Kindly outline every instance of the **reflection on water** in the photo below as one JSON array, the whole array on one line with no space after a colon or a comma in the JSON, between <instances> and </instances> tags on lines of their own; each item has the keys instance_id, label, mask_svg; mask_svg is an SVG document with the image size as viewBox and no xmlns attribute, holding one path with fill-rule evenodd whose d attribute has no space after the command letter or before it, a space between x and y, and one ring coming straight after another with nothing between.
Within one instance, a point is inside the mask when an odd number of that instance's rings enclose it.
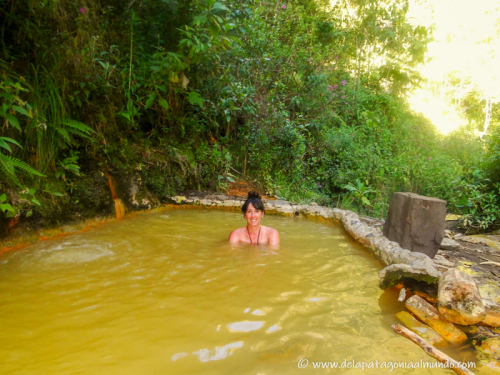
<instances>
[{"instance_id":1,"label":"reflection on water","mask_svg":"<svg viewBox=\"0 0 500 375\"><path fill-rule=\"evenodd\" d=\"M43 242L16 252L4 254L0 259L0 353L2 374L289 374L325 373L374 374L382 370L329 370L299 369L296 364L302 357L314 361L419 361L434 361L412 343L392 332L390 325L396 323L394 315L399 307L383 309L379 304L378 272L381 267L369 254L345 236L341 228L327 223L266 215L266 224L279 229L282 242L280 250L243 245L232 248L226 241L231 230L245 224L240 214L207 210L167 210L105 225L91 232ZM447 374L451 371L435 369L395 370L391 374Z\"/></svg>"}]
</instances>

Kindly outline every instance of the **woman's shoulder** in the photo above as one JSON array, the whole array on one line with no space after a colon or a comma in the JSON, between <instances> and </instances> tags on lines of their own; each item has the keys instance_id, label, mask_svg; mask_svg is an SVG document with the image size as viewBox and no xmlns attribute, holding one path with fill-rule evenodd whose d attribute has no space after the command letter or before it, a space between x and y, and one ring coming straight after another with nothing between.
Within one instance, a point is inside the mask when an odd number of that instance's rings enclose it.
<instances>
[{"instance_id":1,"label":"woman's shoulder","mask_svg":"<svg viewBox=\"0 0 500 375\"><path fill-rule=\"evenodd\" d=\"M229 241L234 242L235 242L239 241L244 234L246 227L241 227L243 228L239 228L232 231L229 237Z\"/></svg>"},{"instance_id":2,"label":"woman's shoulder","mask_svg":"<svg viewBox=\"0 0 500 375\"><path fill-rule=\"evenodd\" d=\"M235 233L233 234L237 234L241 233L246 232L246 227L243 227L235 229L231 232L231 234Z\"/></svg>"},{"instance_id":3,"label":"woman's shoulder","mask_svg":"<svg viewBox=\"0 0 500 375\"><path fill-rule=\"evenodd\" d=\"M265 230L267 240L269 244L274 245L278 245L280 242L279 232L275 229L270 227L266 227L262 226Z\"/></svg>"},{"instance_id":4,"label":"woman's shoulder","mask_svg":"<svg viewBox=\"0 0 500 375\"><path fill-rule=\"evenodd\" d=\"M267 232L265 233L272 234L276 234L279 232L275 229L270 227L264 226L261 227Z\"/></svg>"}]
</instances>

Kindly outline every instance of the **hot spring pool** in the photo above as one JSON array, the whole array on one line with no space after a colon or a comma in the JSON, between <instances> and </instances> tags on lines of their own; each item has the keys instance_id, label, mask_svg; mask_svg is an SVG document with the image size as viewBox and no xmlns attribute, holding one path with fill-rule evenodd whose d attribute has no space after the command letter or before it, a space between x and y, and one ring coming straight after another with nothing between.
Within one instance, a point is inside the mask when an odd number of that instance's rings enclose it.
<instances>
[{"instance_id":1,"label":"hot spring pool","mask_svg":"<svg viewBox=\"0 0 500 375\"><path fill-rule=\"evenodd\" d=\"M240 213L209 210L187 210L171 208L104 225L89 232L41 242L21 250L6 253L0 257L0 373L5 374L305 374L311 373L388 374L452 374L450 369L341 370L313 369L312 361L416 361L436 362L414 344L394 333L390 326L396 322L394 315L403 305L387 305L378 286L377 272L382 268L373 257L348 237L340 226L321 221L266 215L263 224L279 229L282 243L279 251L249 246L231 247L226 241L231 229L246 225ZM298 369L298 360L308 358L311 364L305 369ZM454 354L456 361L470 360ZM386 301L394 301L398 296L392 296Z\"/></svg>"}]
</instances>

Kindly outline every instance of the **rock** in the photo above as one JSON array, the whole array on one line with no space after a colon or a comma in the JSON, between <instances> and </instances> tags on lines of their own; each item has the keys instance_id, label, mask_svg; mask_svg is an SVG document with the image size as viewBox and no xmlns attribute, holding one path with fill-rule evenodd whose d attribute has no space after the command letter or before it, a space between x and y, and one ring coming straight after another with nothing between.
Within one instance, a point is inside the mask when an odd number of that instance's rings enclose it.
<instances>
[{"instance_id":1,"label":"rock","mask_svg":"<svg viewBox=\"0 0 500 375\"><path fill-rule=\"evenodd\" d=\"M317 206L319 205L315 202L313 202L309 205L313 206Z\"/></svg>"},{"instance_id":2,"label":"rock","mask_svg":"<svg viewBox=\"0 0 500 375\"><path fill-rule=\"evenodd\" d=\"M400 302L404 302L406 298L406 290L403 286L403 288L401 288L398 298L399 303Z\"/></svg>"},{"instance_id":3,"label":"rock","mask_svg":"<svg viewBox=\"0 0 500 375\"><path fill-rule=\"evenodd\" d=\"M461 248L461 246L458 242L453 240L449 238L443 238L439 248L445 250L457 250Z\"/></svg>"},{"instance_id":4,"label":"rock","mask_svg":"<svg viewBox=\"0 0 500 375\"><path fill-rule=\"evenodd\" d=\"M455 268L451 268L442 275L439 281L438 294L438 309L442 316L453 323L463 325L471 325L476 324L484 320L486 316L486 311L480 295L477 283L468 275Z\"/></svg>"},{"instance_id":5,"label":"rock","mask_svg":"<svg viewBox=\"0 0 500 375\"><path fill-rule=\"evenodd\" d=\"M436 308L417 295L415 295L406 300L405 306L422 321L427 324L443 337L449 342L455 345L459 345L466 341L467 337L464 332L463 332L441 316Z\"/></svg>"},{"instance_id":6,"label":"rock","mask_svg":"<svg viewBox=\"0 0 500 375\"><path fill-rule=\"evenodd\" d=\"M415 268L410 265L404 264L393 264L386 267L378 273L381 280L380 288L384 289L400 284L404 284L405 279L409 279L420 282L423 282L430 285L437 284L440 274L430 270Z\"/></svg>"},{"instance_id":7,"label":"rock","mask_svg":"<svg viewBox=\"0 0 500 375\"><path fill-rule=\"evenodd\" d=\"M482 324L487 325L493 327L500 327L500 308L496 305L486 305L486 315L484 319L481 323Z\"/></svg>"},{"instance_id":8,"label":"rock","mask_svg":"<svg viewBox=\"0 0 500 375\"><path fill-rule=\"evenodd\" d=\"M486 367L492 368L496 370L500 370L500 337L491 337L475 344L475 346L478 352L478 357L482 365Z\"/></svg>"},{"instance_id":9,"label":"rock","mask_svg":"<svg viewBox=\"0 0 500 375\"><path fill-rule=\"evenodd\" d=\"M480 360L480 369L486 369L487 367L488 374L500 374L500 363L498 360L492 359L490 361Z\"/></svg>"},{"instance_id":10,"label":"rock","mask_svg":"<svg viewBox=\"0 0 500 375\"><path fill-rule=\"evenodd\" d=\"M422 196L412 193L395 192L392 196L386 221L384 227L384 235L389 239L397 242L400 246L413 252L420 252L425 254L432 258L437 252L444 236L446 209L446 201L435 198Z\"/></svg>"},{"instance_id":11,"label":"rock","mask_svg":"<svg viewBox=\"0 0 500 375\"><path fill-rule=\"evenodd\" d=\"M405 311L402 311L396 314L396 316L405 326L413 332L421 337L425 340L432 345L439 345L443 346L449 343L435 331L433 329L417 320L409 313Z\"/></svg>"},{"instance_id":12,"label":"rock","mask_svg":"<svg viewBox=\"0 0 500 375\"><path fill-rule=\"evenodd\" d=\"M142 176L138 172L129 173L121 172L123 173L114 172L112 178L117 181L115 186L117 198L120 198L123 202L127 210L131 211L136 210L154 209L160 206L160 200L150 191L149 191L143 182Z\"/></svg>"},{"instance_id":13,"label":"rock","mask_svg":"<svg viewBox=\"0 0 500 375\"><path fill-rule=\"evenodd\" d=\"M500 337L500 335L493 330L483 326L477 325L474 325L470 326L462 326L460 329L466 333L469 339L482 340L492 337Z\"/></svg>"},{"instance_id":14,"label":"rock","mask_svg":"<svg viewBox=\"0 0 500 375\"><path fill-rule=\"evenodd\" d=\"M486 245L498 251L500 251L500 243L496 237L491 235L473 235L471 236L466 236L462 239L464 240L475 243Z\"/></svg>"},{"instance_id":15,"label":"rock","mask_svg":"<svg viewBox=\"0 0 500 375\"><path fill-rule=\"evenodd\" d=\"M445 268L446 270L455 267L455 263L447 259L443 256L439 254L436 254L433 260L433 264L437 267Z\"/></svg>"}]
</instances>

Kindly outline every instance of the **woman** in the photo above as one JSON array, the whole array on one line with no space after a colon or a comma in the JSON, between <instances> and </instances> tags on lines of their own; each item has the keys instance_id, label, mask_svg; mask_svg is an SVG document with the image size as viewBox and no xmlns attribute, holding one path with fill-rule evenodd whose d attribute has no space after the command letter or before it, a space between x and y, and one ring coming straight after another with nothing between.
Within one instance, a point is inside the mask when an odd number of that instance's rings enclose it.
<instances>
[{"instance_id":1,"label":"woman","mask_svg":"<svg viewBox=\"0 0 500 375\"><path fill-rule=\"evenodd\" d=\"M229 237L229 242L233 244L241 242L258 245L263 244L276 245L280 244L280 240L278 231L272 228L261 225L261 221L264 216L264 206L258 193L254 192L249 192L248 197L242 207L242 211L247 222L247 226L232 231Z\"/></svg>"}]
</instances>

